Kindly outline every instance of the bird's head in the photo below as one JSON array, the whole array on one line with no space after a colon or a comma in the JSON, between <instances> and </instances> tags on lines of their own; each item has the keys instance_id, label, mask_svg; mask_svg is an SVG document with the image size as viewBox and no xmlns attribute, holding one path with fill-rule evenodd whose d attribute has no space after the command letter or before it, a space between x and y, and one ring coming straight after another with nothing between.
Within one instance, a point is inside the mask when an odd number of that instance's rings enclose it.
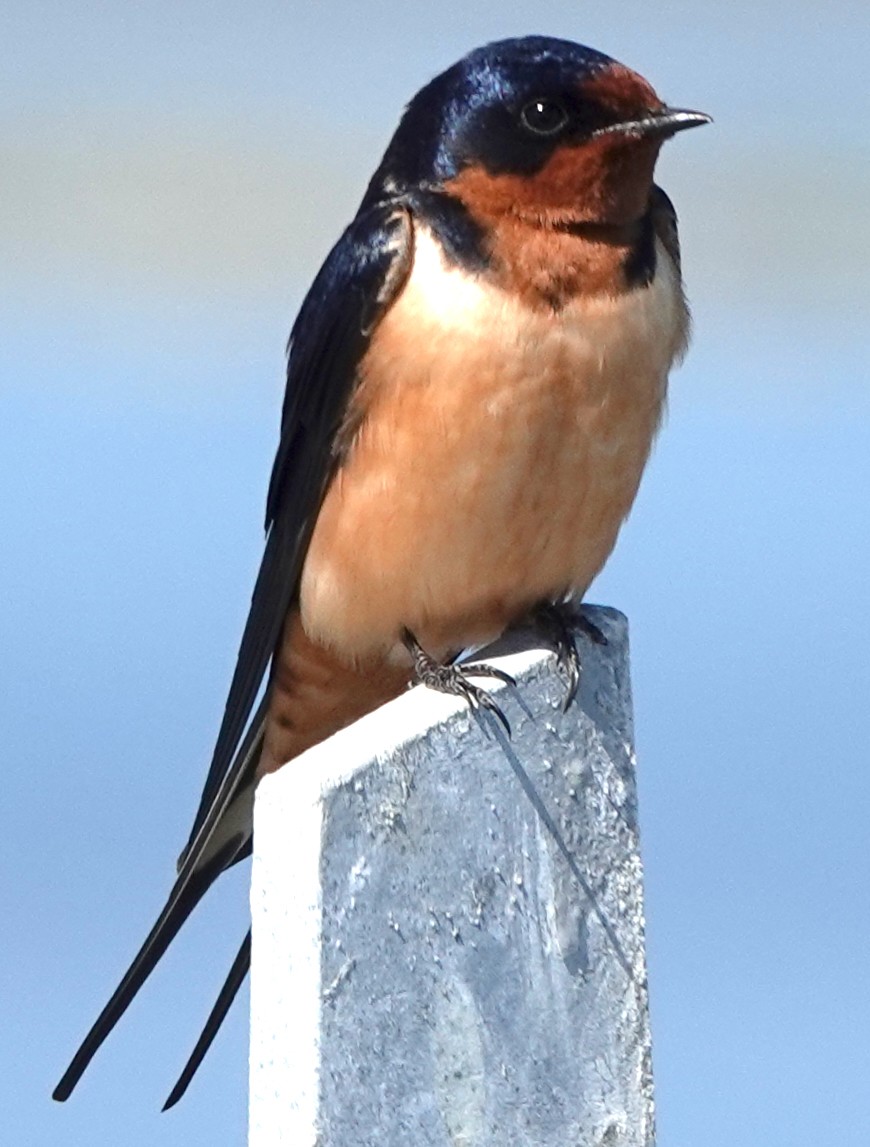
<instances>
[{"instance_id":1,"label":"bird's head","mask_svg":"<svg viewBox=\"0 0 870 1147\"><path fill-rule=\"evenodd\" d=\"M640 217L647 207L656 159L662 142L677 132L710 121L705 114L667 107L644 78L602 53L571 42L541 36L499 41L475 50L429 83L410 102L367 195L426 187L456 195L478 216L493 218L506 212L545 225L586 222L622 225Z\"/></svg>"}]
</instances>

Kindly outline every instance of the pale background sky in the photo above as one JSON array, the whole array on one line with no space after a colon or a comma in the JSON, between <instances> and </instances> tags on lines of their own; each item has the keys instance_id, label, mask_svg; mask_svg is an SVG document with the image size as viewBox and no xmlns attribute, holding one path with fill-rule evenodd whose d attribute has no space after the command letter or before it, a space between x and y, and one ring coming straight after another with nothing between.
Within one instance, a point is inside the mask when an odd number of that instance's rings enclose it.
<instances>
[{"instance_id":1,"label":"pale background sky","mask_svg":"<svg viewBox=\"0 0 870 1147\"><path fill-rule=\"evenodd\" d=\"M0 15L0 524L0 724L6 793L0 895L0 1139L20 1147L144 1147L243 1143L246 1123L246 998L240 1002L184 1102L167 1116L158 1109L191 1046L244 927L246 873L234 873L197 914L66 1106L50 1102L50 1090L161 906L200 791L260 553L262 508L278 427L285 337L307 282L354 209L406 99L431 76L476 44L507 35L547 32L590 43L644 73L670 102L711 112L717 123L667 145L658 175L679 208L696 340L673 384L670 416L619 549L590 596L626 611L631 622L660 1142L663 1147L865 1147L870 1141L868 813L870 395L869 391L870 13L865 0L825 4L471 3L106 2L6 0Z\"/></svg>"}]
</instances>

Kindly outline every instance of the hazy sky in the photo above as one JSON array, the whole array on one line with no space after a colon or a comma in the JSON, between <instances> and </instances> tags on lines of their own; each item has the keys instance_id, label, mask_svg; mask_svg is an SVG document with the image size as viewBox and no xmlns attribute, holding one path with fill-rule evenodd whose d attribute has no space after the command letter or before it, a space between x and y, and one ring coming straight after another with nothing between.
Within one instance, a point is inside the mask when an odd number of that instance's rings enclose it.
<instances>
[{"instance_id":1,"label":"hazy sky","mask_svg":"<svg viewBox=\"0 0 870 1147\"><path fill-rule=\"evenodd\" d=\"M711 112L716 124L667 145L658 173L681 213L686 275L695 317L695 345L673 383L669 420L616 554L590 596L626 611L631 621L660 1141L663 1147L864 1147L870 1142L867 839L870 790L867 753L870 436L868 283L870 170L867 3L750 5L443 2L429 9L403 4L5 2L0 19L0 387L0 641L5 652L0 705L8 799L3 844L0 1055L4 1140L23 1147L243 1143L246 1121L246 1000L239 1005L183 1104L163 1117L158 1109L197 1032L245 925L245 873L235 873L198 913L66 1106L50 1102L50 1090L162 903L198 798L259 556L265 487L276 441L285 337L307 282L354 208L407 97L471 46L506 35L535 32L567 36L603 49L644 73L670 102Z\"/></svg>"}]
</instances>

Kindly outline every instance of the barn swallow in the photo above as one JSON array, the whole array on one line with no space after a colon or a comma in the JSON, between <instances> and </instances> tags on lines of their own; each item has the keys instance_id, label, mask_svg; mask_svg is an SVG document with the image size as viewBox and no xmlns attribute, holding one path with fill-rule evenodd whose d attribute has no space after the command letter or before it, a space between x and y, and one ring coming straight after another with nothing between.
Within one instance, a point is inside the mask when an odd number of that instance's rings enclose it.
<instances>
[{"instance_id":1,"label":"barn swallow","mask_svg":"<svg viewBox=\"0 0 870 1147\"><path fill-rule=\"evenodd\" d=\"M660 147L675 133L710 121L705 114L668 107L642 77L598 51L557 39L533 37L497 42L474 51L429 83L411 100L350 224L318 272L292 329L279 445L268 491L265 550L203 794L169 899L148 937L53 1093L63 1101L215 877L252 852L253 791L258 780L418 680L486 705L489 695L454 661L459 651L488 642L531 613L584 593L607 559L633 500L663 412L668 372L687 347L689 320L682 288L675 212L652 176ZM177 1103L201 1061L250 966L249 932L195 1048L165 1106Z\"/></svg>"}]
</instances>

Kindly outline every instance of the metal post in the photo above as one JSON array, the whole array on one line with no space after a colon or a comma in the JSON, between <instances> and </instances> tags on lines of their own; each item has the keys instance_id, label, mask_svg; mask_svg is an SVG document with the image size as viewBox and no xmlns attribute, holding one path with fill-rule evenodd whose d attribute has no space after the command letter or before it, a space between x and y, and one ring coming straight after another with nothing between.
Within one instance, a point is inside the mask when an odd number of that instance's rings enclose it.
<instances>
[{"instance_id":1,"label":"metal post","mask_svg":"<svg viewBox=\"0 0 870 1147\"><path fill-rule=\"evenodd\" d=\"M252 899L253 925L250 1147L567 1147L650 1147L655 1142L626 621L612 609L587 613L608 637L603 648L578 635L584 670L578 700L563 714L564 680L551 654L529 646L495 662L517 678L517 689L501 688L496 695L513 727L510 741L490 718L476 718L461 702L417 688L319 746L261 783L256 800Z\"/></svg>"}]
</instances>

